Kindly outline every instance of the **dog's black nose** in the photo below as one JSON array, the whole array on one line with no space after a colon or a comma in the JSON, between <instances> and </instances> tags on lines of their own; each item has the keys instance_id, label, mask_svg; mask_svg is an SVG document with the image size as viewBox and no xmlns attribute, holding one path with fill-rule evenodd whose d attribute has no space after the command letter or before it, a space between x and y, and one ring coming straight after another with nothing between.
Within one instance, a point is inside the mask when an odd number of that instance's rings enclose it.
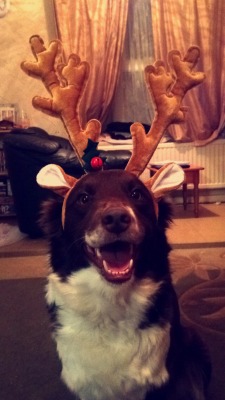
<instances>
[{"instance_id":1,"label":"dog's black nose","mask_svg":"<svg viewBox=\"0 0 225 400\"><path fill-rule=\"evenodd\" d=\"M131 222L131 217L128 211L120 208L113 208L115 209L108 210L103 213L102 218L102 223L105 228L106 229L110 232L116 233L120 233L126 230L129 226Z\"/></svg>"}]
</instances>

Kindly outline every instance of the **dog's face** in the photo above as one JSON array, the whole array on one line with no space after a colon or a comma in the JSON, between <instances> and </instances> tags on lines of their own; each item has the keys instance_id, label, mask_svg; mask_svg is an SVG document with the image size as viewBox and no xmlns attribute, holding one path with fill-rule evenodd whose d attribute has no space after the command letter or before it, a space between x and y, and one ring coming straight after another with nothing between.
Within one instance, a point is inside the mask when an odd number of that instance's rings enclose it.
<instances>
[{"instance_id":1,"label":"dog's face","mask_svg":"<svg viewBox=\"0 0 225 400\"><path fill-rule=\"evenodd\" d=\"M75 227L79 230L79 234L83 239L83 244L87 258L91 262L97 267L105 278L110 281L124 281L130 278L133 270L138 248L149 227L149 221L155 226L156 220L153 203L149 192L140 181L134 176L123 171L105 171L103 172L90 174L81 179L72 191L67 201L67 205L65 219L65 231L70 232L73 237Z\"/></svg>"},{"instance_id":2,"label":"dog's face","mask_svg":"<svg viewBox=\"0 0 225 400\"><path fill-rule=\"evenodd\" d=\"M134 274L138 275L137 266L140 270L140 258L143 270L145 263L154 262L154 255L158 232L163 230L159 226L155 211L152 195L140 180L132 174L121 170L114 170L110 171L102 171L86 175L79 180L68 196L66 204L64 228L62 232L62 241L52 247L59 256L55 257L55 264L59 264L59 258L62 263L70 263L66 269L70 272L93 264L106 280L115 283L121 283L130 279ZM60 251L59 246L64 247L64 259ZM147 259L143 254L149 252ZM49 218L45 218L45 222L49 223Z\"/></svg>"}]
</instances>

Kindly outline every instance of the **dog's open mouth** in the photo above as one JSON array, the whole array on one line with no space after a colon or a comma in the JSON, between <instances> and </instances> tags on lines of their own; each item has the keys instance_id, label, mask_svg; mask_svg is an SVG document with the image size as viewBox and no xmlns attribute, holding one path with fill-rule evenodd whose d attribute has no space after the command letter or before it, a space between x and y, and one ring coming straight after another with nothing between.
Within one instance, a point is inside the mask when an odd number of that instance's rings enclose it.
<instances>
[{"instance_id":1,"label":"dog's open mouth","mask_svg":"<svg viewBox=\"0 0 225 400\"><path fill-rule=\"evenodd\" d=\"M129 279L132 275L133 265L134 247L131 243L120 241L108 244L96 249L91 248L90 250L94 256L97 266L101 268L102 273L107 280L117 282L121 282Z\"/></svg>"}]
</instances>

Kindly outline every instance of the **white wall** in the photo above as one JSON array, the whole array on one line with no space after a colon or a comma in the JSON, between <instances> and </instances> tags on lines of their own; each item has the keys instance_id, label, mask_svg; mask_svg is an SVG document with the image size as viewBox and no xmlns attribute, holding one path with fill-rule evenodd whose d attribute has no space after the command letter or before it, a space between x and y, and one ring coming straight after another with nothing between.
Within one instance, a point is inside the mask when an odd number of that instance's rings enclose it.
<instances>
[{"instance_id":1,"label":"white wall","mask_svg":"<svg viewBox=\"0 0 225 400\"><path fill-rule=\"evenodd\" d=\"M64 128L60 120L46 115L34 109L31 104L32 98L36 95L49 96L41 81L32 78L26 75L20 68L20 63L25 60L34 60L29 44L29 37L35 34L39 34L44 40L47 46L50 40L56 38L56 33L53 14L52 0L11 0L9 12L4 17L0 18L0 33L1 31L0 41L0 104L11 103L16 104L19 109L23 109L29 116L31 126L36 126L44 129L50 133L66 137Z\"/></svg>"}]
</instances>

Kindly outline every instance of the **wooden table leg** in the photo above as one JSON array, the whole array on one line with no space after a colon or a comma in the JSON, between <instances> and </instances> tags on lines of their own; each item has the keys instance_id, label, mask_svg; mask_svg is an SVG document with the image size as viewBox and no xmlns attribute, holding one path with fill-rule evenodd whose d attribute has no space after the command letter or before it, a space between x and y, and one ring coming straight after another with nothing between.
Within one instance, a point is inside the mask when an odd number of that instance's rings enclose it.
<instances>
[{"instance_id":1,"label":"wooden table leg","mask_svg":"<svg viewBox=\"0 0 225 400\"><path fill-rule=\"evenodd\" d=\"M199 183L200 171L205 169L202 167L196 166L191 164L189 167L184 168L185 177L182 189L183 199L183 207L185 211L187 208L187 199L188 201L187 194L187 187L190 183L194 186L193 191L194 207L194 211L195 217L199 217ZM150 176L153 176L155 172L159 169L153 168L151 168L150 172Z\"/></svg>"},{"instance_id":2,"label":"wooden table leg","mask_svg":"<svg viewBox=\"0 0 225 400\"><path fill-rule=\"evenodd\" d=\"M194 209L195 217L198 217L199 215L199 186L198 188L199 182L199 171L196 171L195 175L194 173Z\"/></svg>"},{"instance_id":3,"label":"wooden table leg","mask_svg":"<svg viewBox=\"0 0 225 400\"><path fill-rule=\"evenodd\" d=\"M187 207L187 184L185 183L183 183L183 205L185 211Z\"/></svg>"}]
</instances>

